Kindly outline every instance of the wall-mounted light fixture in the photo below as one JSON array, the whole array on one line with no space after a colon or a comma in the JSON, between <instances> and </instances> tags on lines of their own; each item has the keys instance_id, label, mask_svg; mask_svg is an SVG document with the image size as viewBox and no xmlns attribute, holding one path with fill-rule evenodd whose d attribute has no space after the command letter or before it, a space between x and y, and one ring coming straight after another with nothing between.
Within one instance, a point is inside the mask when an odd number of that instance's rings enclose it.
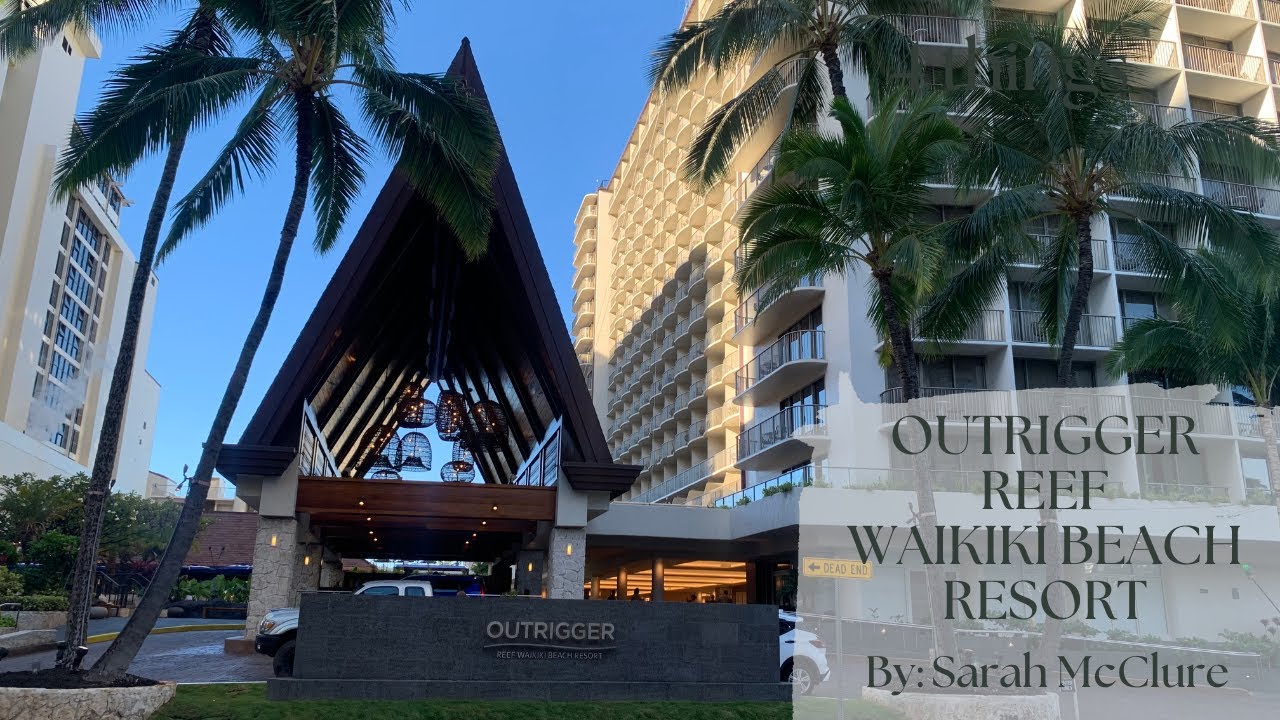
<instances>
[{"instance_id":1,"label":"wall-mounted light fixture","mask_svg":"<svg viewBox=\"0 0 1280 720\"><path fill-rule=\"evenodd\" d=\"M270 538L270 543L271 547L276 547L278 543L278 539L276 534L272 534Z\"/></svg>"}]
</instances>

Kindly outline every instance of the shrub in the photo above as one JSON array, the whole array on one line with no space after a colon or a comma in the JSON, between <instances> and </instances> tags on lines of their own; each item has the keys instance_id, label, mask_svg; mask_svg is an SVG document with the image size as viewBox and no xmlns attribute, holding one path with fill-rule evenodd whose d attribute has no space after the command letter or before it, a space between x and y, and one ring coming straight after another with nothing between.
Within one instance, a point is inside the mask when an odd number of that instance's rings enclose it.
<instances>
[{"instance_id":1,"label":"shrub","mask_svg":"<svg viewBox=\"0 0 1280 720\"><path fill-rule=\"evenodd\" d=\"M0 628L12 628L16 627L16 619L12 617L0 617Z\"/></svg>"},{"instance_id":2,"label":"shrub","mask_svg":"<svg viewBox=\"0 0 1280 720\"><path fill-rule=\"evenodd\" d=\"M64 591L66 583L73 571L79 543L79 537L56 532L47 532L30 543L26 550L28 560L39 565L39 568L28 574L26 585L28 591Z\"/></svg>"},{"instance_id":3,"label":"shrub","mask_svg":"<svg viewBox=\"0 0 1280 720\"><path fill-rule=\"evenodd\" d=\"M16 596L0 597L0 604L20 603L23 611L48 612L60 612L68 610L68 601L66 597L49 595L31 595L27 596Z\"/></svg>"},{"instance_id":4,"label":"shrub","mask_svg":"<svg viewBox=\"0 0 1280 720\"><path fill-rule=\"evenodd\" d=\"M20 595L23 591L23 582L21 576L14 572L9 571L7 568L0 566L0 596Z\"/></svg>"}]
</instances>

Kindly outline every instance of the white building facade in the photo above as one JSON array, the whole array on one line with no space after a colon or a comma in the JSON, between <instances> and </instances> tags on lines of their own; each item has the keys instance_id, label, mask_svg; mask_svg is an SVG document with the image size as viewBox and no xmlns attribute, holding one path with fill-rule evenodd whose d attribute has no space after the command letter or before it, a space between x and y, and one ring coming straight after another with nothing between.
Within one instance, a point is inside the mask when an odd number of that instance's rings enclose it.
<instances>
[{"instance_id":1,"label":"white building facade","mask_svg":"<svg viewBox=\"0 0 1280 720\"><path fill-rule=\"evenodd\" d=\"M884 495L898 493L895 508L912 501L910 467L896 467L887 440L893 408L873 420L848 408L901 401L897 377L880 366L881 339L868 319L867 277L818 277L769 301L739 295L732 280L738 244L735 216L756 190L768 183L782 117L751 139L736 155L726 182L699 195L679 177L687 147L709 114L766 70L760 63L729 77L706 74L684 91L651 94L610 181L584 199L575 220L574 335L579 358L616 460L645 468L624 502L727 509L737 513L783 489L813 484L879 491L861 522L901 522L902 512L889 512ZM1150 42L1145 86L1132 94L1135 110L1165 124L1239 114L1276 122L1280 82L1280 3L1275 0L1181 0L1170 2L1161 35ZM1206 526L1245 515L1246 541L1280 549L1280 527L1252 399L1237 390L1192 403L1204 429L1204 472L1142 458L1113 468L1115 509ZM1003 296L963 340L945 346L921 368L923 391L955 415L969 411L1034 414L1035 390L1055 384L1056 351L1039 331L1037 309L1026 285L1034 266L1012 267ZM1090 399L1097 412L1137 415L1150 405L1184 401L1106 373L1103 361L1129 322L1168 312L1123 220L1101 217L1093 227L1097 271L1076 354L1078 386L1105 388L1106 399ZM1235 568L1154 569L1163 602L1146 627L1115 626L1139 634L1212 637L1225 626L1250 632L1275 610ZM1168 178L1255 216L1280 230L1280 190L1209 177ZM900 20L929 58L962 48L984 28L979 19L905 16ZM945 467L955 487L939 487L939 518L943 524L984 523L970 468ZM863 591L905 611L923 607L923 572L888 568ZM999 3L1012 16L1084 25L1085 0L1012 0ZM980 193L961 197L948 185L934 186L938 220L965 211L985 199ZM1252 568L1261 586L1280 592L1280 552ZM709 17L722 0L694 0L684 22ZM866 110L866 86L846 67L850 96ZM1196 608L1216 606L1222 618L1208 620ZM981 391L983 400L968 408L964 394ZM881 604L850 597L856 607Z\"/></svg>"},{"instance_id":2,"label":"white building facade","mask_svg":"<svg viewBox=\"0 0 1280 720\"><path fill-rule=\"evenodd\" d=\"M126 202L119 186L108 180L79 189L69 202L53 202L50 192L52 173L71 130L85 60L100 56L99 39L67 30L37 53L16 63L0 63L0 432L0 474L28 472L41 476L87 472L92 463L137 261L119 233L121 211ZM141 491L145 488L159 396L159 384L145 369L157 280L152 276L138 345L136 365L116 469L116 489Z\"/></svg>"}]
</instances>

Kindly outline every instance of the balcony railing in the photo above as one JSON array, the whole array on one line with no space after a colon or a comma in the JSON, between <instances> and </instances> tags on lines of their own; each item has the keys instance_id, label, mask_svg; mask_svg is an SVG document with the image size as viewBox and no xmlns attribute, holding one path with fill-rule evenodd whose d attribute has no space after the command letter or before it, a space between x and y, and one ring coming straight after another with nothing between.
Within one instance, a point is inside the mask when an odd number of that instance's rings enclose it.
<instances>
[{"instance_id":1,"label":"balcony railing","mask_svg":"<svg viewBox=\"0 0 1280 720\"><path fill-rule=\"evenodd\" d=\"M761 452L799 435L815 433L820 434L825 432L826 405L802 404L785 409L748 428L737 439L738 458L746 458Z\"/></svg>"},{"instance_id":2,"label":"balcony railing","mask_svg":"<svg viewBox=\"0 0 1280 720\"><path fill-rule=\"evenodd\" d=\"M1238 434L1244 437L1257 438L1262 438L1264 434L1262 430L1261 415L1267 410L1251 406L1232 406L1232 413Z\"/></svg>"},{"instance_id":3,"label":"balcony railing","mask_svg":"<svg viewBox=\"0 0 1280 720\"><path fill-rule=\"evenodd\" d=\"M989 309L981 311L970 327L966 329L962 335L954 339L954 341L969 342L994 342L1001 343L1005 341L1004 322L1004 311L997 309ZM912 327L913 336L919 339L926 339L916 322Z\"/></svg>"},{"instance_id":4,"label":"balcony railing","mask_svg":"<svg viewBox=\"0 0 1280 720\"><path fill-rule=\"evenodd\" d=\"M811 276L804 279L794 287L779 291L774 288L766 287L757 289L741 303L735 311L735 331L740 331L752 322L779 298L796 289L821 287L821 277Z\"/></svg>"},{"instance_id":5,"label":"balcony railing","mask_svg":"<svg viewBox=\"0 0 1280 720\"><path fill-rule=\"evenodd\" d=\"M919 43L965 45L969 37L978 37L980 29L979 21L975 19L941 16L913 15L900 15L889 18L890 22L914 42Z\"/></svg>"},{"instance_id":6,"label":"balcony railing","mask_svg":"<svg viewBox=\"0 0 1280 720\"><path fill-rule=\"evenodd\" d=\"M1175 4L1253 19L1255 18L1252 0L1175 0Z\"/></svg>"},{"instance_id":7,"label":"balcony railing","mask_svg":"<svg viewBox=\"0 0 1280 720\"><path fill-rule=\"evenodd\" d=\"M1122 395L1102 394L1095 390L1077 390L1057 388L1020 390L1018 394L1019 414L1034 419L1045 415L1051 424L1056 424L1060 418L1064 427L1086 427L1088 423L1104 417L1126 414L1125 399Z\"/></svg>"},{"instance_id":8,"label":"balcony railing","mask_svg":"<svg viewBox=\"0 0 1280 720\"><path fill-rule=\"evenodd\" d=\"M1266 82L1263 67L1263 58L1227 50L1184 44L1185 64L1188 69L1257 82Z\"/></svg>"},{"instance_id":9,"label":"balcony railing","mask_svg":"<svg viewBox=\"0 0 1280 720\"><path fill-rule=\"evenodd\" d=\"M882 417L886 422L895 421L908 414L921 415L927 417L942 415L951 416L1006 415L1010 413L1009 392L975 388L924 387L920 389L920 397L908 405L902 387L893 387L882 392L879 399L882 404Z\"/></svg>"},{"instance_id":10,"label":"balcony railing","mask_svg":"<svg viewBox=\"0 0 1280 720\"><path fill-rule=\"evenodd\" d=\"M1140 241L1131 239L1121 239L1127 237L1122 235L1114 241L1117 270L1123 272L1150 273L1151 269L1142 252L1143 245Z\"/></svg>"},{"instance_id":11,"label":"balcony railing","mask_svg":"<svg viewBox=\"0 0 1280 720\"><path fill-rule=\"evenodd\" d=\"M1170 68L1178 68L1178 57L1176 44L1172 41L1156 40L1149 40L1136 47L1132 60L1136 62Z\"/></svg>"},{"instance_id":12,"label":"balcony railing","mask_svg":"<svg viewBox=\"0 0 1280 720\"><path fill-rule=\"evenodd\" d=\"M1262 19L1267 22L1280 24L1280 0L1262 0L1261 4L1262 14Z\"/></svg>"},{"instance_id":13,"label":"balcony railing","mask_svg":"<svg viewBox=\"0 0 1280 720\"><path fill-rule=\"evenodd\" d=\"M686 490L708 478L732 466L736 461L736 455L732 449L726 449L707 459L698 463L691 467L633 497L630 502L643 503L655 503Z\"/></svg>"},{"instance_id":14,"label":"balcony railing","mask_svg":"<svg viewBox=\"0 0 1280 720\"><path fill-rule=\"evenodd\" d=\"M1191 109L1191 116L1194 122L1208 122L1216 120L1237 118L1241 116L1228 113L1223 113L1205 110Z\"/></svg>"},{"instance_id":15,"label":"balcony railing","mask_svg":"<svg viewBox=\"0 0 1280 720\"><path fill-rule=\"evenodd\" d=\"M1105 240L1092 240L1091 244L1094 266L1095 270L1108 270L1111 266ZM1029 236L1039 245L1039 253L1042 257L1047 253L1051 245L1058 238L1048 235L1033 234ZM1033 254L1023 254L1016 259L1017 264L1030 265L1036 265L1040 264L1040 258Z\"/></svg>"},{"instance_id":16,"label":"balcony railing","mask_svg":"<svg viewBox=\"0 0 1280 720\"><path fill-rule=\"evenodd\" d=\"M1112 347L1116 341L1115 316L1086 314L1082 316L1076 343L1077 347ZM1011 316L1014 342L1047 344L1049 341L1044 334L1039 322L1041 314L1037 311L1025 310L1013 310Z\"/></svg>"},{"instance_id":17,"label":"balcony railing","mask_svg":"<svg viewBox=\"0 0 1280 720\"><path fill-rule=\"evenodd\" d=\"M1221 180L1204 178L1202 182L1205 195L1217 202L1237 210L1249 213L1273 216L1280 216L1280 191L1274 189Z\"/></svg>"},{"instance_id":18,"label":"balcony railing","mask_svg":"<svg viewBox=\"0 0 1280 720\"><path fill-rule=\"evenodd\" d=\"M815 330L788 332L767 348L759 353L735 374L735 388L737 393L741 394L784 365L793 362L804 360L825 360L824 339L824 332Z\"/></svg>"},{"instance_id":19,"label":"balcony railing","mask_svg":"<svg viewBox=\"0 0 1280 720\"><path fill-rule=\"evenodd\" d=\"M740 203L744 203L756 189L768 179L771 174L777 159L777 154L774 149L770 148L751 170L743 175L738 182L734 193Z\"/></svg>"},{"instance_id":20,"label":"balcony railing","mask_svg":"<svg viewBox=\"0 0 1280 720\"><path fill-rule=\"evenodd\" d=\"M1187 112L1185 108L1137 101L1131 103L1135 111L1159 126L1167 129L1187 120Z\"/></svg>"}]
</instances>

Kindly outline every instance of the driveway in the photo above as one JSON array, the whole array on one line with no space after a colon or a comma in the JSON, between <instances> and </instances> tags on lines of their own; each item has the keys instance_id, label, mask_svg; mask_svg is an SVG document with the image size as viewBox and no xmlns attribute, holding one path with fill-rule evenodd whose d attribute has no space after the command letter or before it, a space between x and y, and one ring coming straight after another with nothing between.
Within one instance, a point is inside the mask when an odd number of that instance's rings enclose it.
<instances>
[{"instance_id":1,"label":"driveway","mask_svg":"<svg viewBox=\"0 0 1280 720\"><path fill-rule=\"evenodd\" d=\"M243 631L195 631L150 635L129 669L132 674L159 680L171 680L182 683L265 681L272 676L271 658L261 655L232 655L223 653L223 641L228 638L243 637ZM55 653L47 652L0 660L0 672L53 666ZM110 643L92 644L83 665L89 666L106 650Z\"/></svg>"}]
</instances>

